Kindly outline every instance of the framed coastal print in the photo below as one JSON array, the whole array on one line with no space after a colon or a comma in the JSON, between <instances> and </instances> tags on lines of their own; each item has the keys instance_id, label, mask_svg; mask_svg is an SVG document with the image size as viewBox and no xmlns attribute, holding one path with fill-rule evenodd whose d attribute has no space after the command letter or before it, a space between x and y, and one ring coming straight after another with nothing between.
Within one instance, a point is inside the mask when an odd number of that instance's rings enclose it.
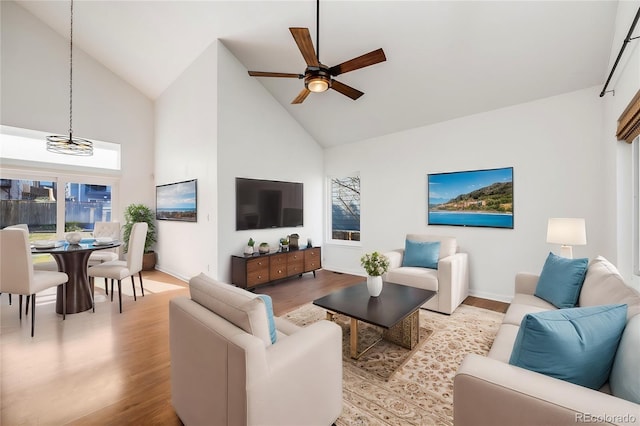
<instances>
[{"instance_id":1,"label":"framed coastal print","mask_svg":"<svg viewBox=\"0 0 640 426\"><path fill-rule=\"evenodd\" d=\"M514 225L513 206L513 166L503 168L428 174L427 179L427 198L428 202L427 225L440 225L503 228L513 229Z\"/></svg>"},{"instance_id":2,"label":"framed coastal print","mask_svg":"<svg viewBox=\"0 0 640 426\"><path fill-rule=\"evenodd\" d=\"M156 186L156 220L165 220L189 222L197 222L197 179Z\"/></svg>"}]
</instances>

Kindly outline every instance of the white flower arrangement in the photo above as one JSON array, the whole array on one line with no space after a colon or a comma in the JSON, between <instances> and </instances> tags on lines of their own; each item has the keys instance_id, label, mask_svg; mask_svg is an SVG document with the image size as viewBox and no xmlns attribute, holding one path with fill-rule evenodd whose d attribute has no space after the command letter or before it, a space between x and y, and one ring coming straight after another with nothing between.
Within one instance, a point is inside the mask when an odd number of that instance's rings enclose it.
<instances>
[{"instance_id":1,"label":"white flower arrangement","mask_svg":"<svg viewBox=\"0 0 640 426\"><path fill-rule=\"evenodd\" d=\"M379 276L383 274L388 270L389 266L389 261L387 257L381 254L376 251L366 254L361 257L361 266L363 266L366 272L370 276Z\"/></svg>"}]
</instances>

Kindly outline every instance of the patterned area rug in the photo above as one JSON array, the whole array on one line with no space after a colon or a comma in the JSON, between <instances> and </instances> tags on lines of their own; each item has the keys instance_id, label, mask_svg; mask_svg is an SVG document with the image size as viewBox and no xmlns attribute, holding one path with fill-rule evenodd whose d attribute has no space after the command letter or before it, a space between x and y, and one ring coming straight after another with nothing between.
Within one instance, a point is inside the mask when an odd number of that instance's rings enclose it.
<instances>
[{"instance_id":1,"label":"patterned area rug","mask_svg":"<svg viewBox=\"0 0 640 426\"><path fill-rule=\"evenodd\" d=\"M429 338L434 332L421 326L419 330L419 343L412 349L407 349L385 340L380 340L383 329L360 321L358 327L358 354L366 350L357 360L350 358L350 318L344 315L336 314L332 320L342 327L343 349L343 357L344 361L378 376L387 382L410 358ZM326 319L326 311L312 304L308 304L284 316L289 320L300 326L304 326L322 319ZM374 346L367 350L371 345Z\"/></svg>"},{"instance_id":2,"label":"patterned area rug","mask_svg":"<svg viewBox=\"0 0 640 426\"><path fill-rule=\"evenodd\" d=\"M459 365L466 354L473 353L483 355L488 353L504 314L461 304L451 316L420 309L420 331L428 333L413 351L408 351L389 343L379 347L385 350L365 354L359 361L352 361L348 354L348 346L343 353L343 392L344 402L342 416L337 420L336 425L453 425L453 379ZM304 325L326 318L324 309L308 304L286 315L287 319L299 325ZM346 317L336 316L338 322L343 328L343 340ZM404 352L404 358L398 361L396 352ZM375 330L366 329L368 334L375 334ZM385 380L391 369L390 379Z\"/></svg>"}]
</instances>

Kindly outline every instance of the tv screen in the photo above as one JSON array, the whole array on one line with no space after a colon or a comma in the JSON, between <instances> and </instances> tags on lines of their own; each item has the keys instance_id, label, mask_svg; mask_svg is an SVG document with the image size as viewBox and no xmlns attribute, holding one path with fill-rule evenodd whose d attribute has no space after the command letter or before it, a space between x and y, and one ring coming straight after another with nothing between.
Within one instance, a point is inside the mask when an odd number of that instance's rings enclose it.
<instances>
[{"instance_id":1,"label":"tv screen","mask_svg":"<svg viewBox=\"0 0 640 426\"><path fill-rule=\"evenodd\" d=\"M506 228L513 229L513 167L494 169L431 174L428 175L428 225L443 225Z\"/></svg>"},{"instance_id":2,"label":"tv screen","mask_svg":"<svg viewBox=\"0 0 640 426\"><path fill-rule=\"evenodd\" d=\"M236 178L236 230L258 229L303 226L303 183L240 178Z\"/></svg>"},{"instance_id":3,"label":"tv screen","mask_svg":"<svg viewBox=\"0 0 640 426\"><path fill-rule=\"evenodd\" d=\"M192 222L197 222L197 179L192 180L156 186L156 220L166 220Z\"/></svg>"}]
</instances>

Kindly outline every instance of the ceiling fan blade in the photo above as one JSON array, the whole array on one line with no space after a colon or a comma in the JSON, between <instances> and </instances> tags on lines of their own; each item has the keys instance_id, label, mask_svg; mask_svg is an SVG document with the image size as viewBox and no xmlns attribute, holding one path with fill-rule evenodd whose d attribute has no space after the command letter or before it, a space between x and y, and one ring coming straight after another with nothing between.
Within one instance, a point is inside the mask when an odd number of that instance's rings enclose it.
<instances>
[{"instance_id":1,"label":"ceiling fan blade","mask_svg":"<svg viewBox=\"0 0 640 426\"><path fill-rule=\"evenodd\" d=\"M360 91L342 83L336 80L332 80L331 87L332 89L337 91L342 94L349 97L354 100L356 100L364 94L364 93Z\"/></svg>"},{"instance_id":2,"label":"ceiling fan blade","mask_svg":"<svg viewBox=\"0 0 640 426\"><path fill-rule=\"evenodd\" d=\"M382 62L386 61L386 57L382 48L378 49L337 65L330 68L329 71L332 76L336 76L348 72Z\"/></svg>"},{"instance_id":3,"label":"ceiling fan blade","mask_svg":"<svg viewBox=\"0 0 640 426\"><path fill-rule=\"evenodd\" d=\"M313 44L308 28L291 27L293 28L289 28L292 35L297 44L300 51L307 65L317 67L319 66L318 58L317 58Z\"/></svg>"},{"instance_id":4,"label":"ceiling fan blade","mask_svg":"<svg viewBox=\"0 0 640 426\"><path fill-rule=\"evenodd\" d=\"M291 103L294 104L301 104L311 92L305 87Z\"/></svg>"},{"instance_id":5,"label":"ceiling fan blade","mask_svg":"<svg viewBox=\"0 0 640 426\"><path fill-rule=\"evenodd\" d=\"M292 78L296 78L300 79L304 78L304 75L291 73L284 73L270 72L248 71L248 75L255 77L275 77Z\"/></svg>"}]
</instances>

